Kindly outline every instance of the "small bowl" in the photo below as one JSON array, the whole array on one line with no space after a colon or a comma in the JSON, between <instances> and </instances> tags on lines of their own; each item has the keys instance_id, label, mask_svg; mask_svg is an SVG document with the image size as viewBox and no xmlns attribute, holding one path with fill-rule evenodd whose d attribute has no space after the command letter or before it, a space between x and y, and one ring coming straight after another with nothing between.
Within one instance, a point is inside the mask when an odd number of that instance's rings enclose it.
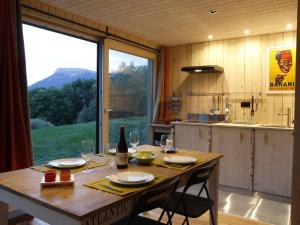
<instances>
[{"instance_id":1,"label":"small bowl","mask_svg":"<svg viewBox=\"0 0 300 225\"><path fill-rule=\"evenodd\" d=\"M152 162L155 158L155 154L153 152L149 151L140 151L136 153L135 157L139 163L144 164L148 164L152 163Z\"/></svg>"},{"instance_id":2,"label":"small bowl","mask_svg":"<svg viewBox=\"0 0 300 225\"><path fill-rule=\"evenodd\" d=\"M135 154L133 153L128 152L128 161L129 161L135 157Z\"/></svg>"}]
</instances>

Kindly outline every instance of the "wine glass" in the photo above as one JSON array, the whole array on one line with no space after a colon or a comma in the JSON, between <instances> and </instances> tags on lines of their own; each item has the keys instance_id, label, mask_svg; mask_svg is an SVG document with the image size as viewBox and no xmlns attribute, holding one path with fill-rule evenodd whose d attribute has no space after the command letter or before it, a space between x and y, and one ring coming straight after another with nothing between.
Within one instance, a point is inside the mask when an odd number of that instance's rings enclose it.
<instances>
[{"instance_id":1,"label":"wine glass","mask_svg":"<svg viewBox=\"0 0 300 225\"><path fill-rule=\"evenodd\" d=\"M168 139L166 141L166 146L167 150L170 150L170 152L173 148L173 140L172 135L168 135Z\"/></svg>"},{"instance_id":2,"label":"wine glass","mask_svg":"<svg viewBox=\"0 0 300 225\"><path fill-rule=\"evenodd\" d=\"M89 169L88 166L90 160L94 153L94 147L93 140L82 140L81 145L81 154L82 158L86 161L86 168L83 172L87 174L93 172L93 170Z\"/></svg>"},{"instance_id":3,"label":"wine glass","mask_svg":"<svg viewBox=\"0 0 300 225\"><path fill-rule=\"evenodd\" d=\"M105 158L108 165L109 163L110 167L114 167L115 166L115 162L116 160L114 155L112 155L112 151L110 150L115 150L115 154L116 154L116 150L117 146L115 143L107 143L109 144L105 144L104 147Z\"/></svg>"},{"instance_id":4,"label":"wine glass","mask_svg":"<svg viewBox=\"0 0 300 225\"><path fill-rule=\"evenodd\" d=\"M168 136L167 134L163 134L161 135L161 139L160 143L161 147L165 153L165 157L166 159L166 154L168 150L167 146L167 142Z\"/></svg>"},{"instance_id":5,"label":"wine glass","mask_svg":"<svg viewBox=\"0 0 300 225\"><path fill-rule=\"evenodd\" d=\"M133 130L130 132L130 143L134 150L136 151L136 148L139 143L139 133L137 129Z\"/></svg>"}]
</instances>

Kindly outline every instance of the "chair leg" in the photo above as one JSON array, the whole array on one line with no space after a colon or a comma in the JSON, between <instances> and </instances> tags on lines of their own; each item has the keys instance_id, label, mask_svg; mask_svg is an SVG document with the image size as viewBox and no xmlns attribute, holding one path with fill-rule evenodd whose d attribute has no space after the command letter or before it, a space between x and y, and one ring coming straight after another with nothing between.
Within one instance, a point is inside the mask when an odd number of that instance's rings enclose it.
<instances>
[{"instance_id":1,"label":"chair leg","mask_svg":"<svg viewBox=\"0 0 300 225\"><path fill-rule=\"evenodd\" d=\"M182 224L183 225L186 223L188 225L189 225L189 222L188 217L185 217L185 218Z\"/></svg>"},{"instance_id":2,"label":"chair leg","mask_svg":"<svg viewBox=\"0 0 300 225\"><path fill-rule=\"evenodd\" d=\"M166 210L164 209L161 214L158 221L159 223L163 217L164 214Z\"/></svg>"},{"instance_id":3,"label":"chair leg","mask_svg":"<svg viewBox=\"0 0 300 225\"><path fill-rule=\"evenodd\" d=\"M210 215L210 217L212 221L212 224L215 225L215 222L214 217L212 212L212 208L209 209Z\"/></svg>"},{"instance_id":4,"label":"chair leg","mask_svg":"<svg viewBox=\"0 0 300 225\"><path fill-rule=\"evenodd\" d=\"M170 215L170 212L168 211L166 211L168 218L168 220L167 225L172 225L172 216L175 214Z\"/></svg>"},{"instance_id":5,"label":"chair leg","mask_svg":"<svg viewBox=\"0 0 300 225\"><path fill-rule=\"evenodd\" d=\"M187 216L186 219L187 225L189 225L189 220Z\"/></svg>"}]
</instances>

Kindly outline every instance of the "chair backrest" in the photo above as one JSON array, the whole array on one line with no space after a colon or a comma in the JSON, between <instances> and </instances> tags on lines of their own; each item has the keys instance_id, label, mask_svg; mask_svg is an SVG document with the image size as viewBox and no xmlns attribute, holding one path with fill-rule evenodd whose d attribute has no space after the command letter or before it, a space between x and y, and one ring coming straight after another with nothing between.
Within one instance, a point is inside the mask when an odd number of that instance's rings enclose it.
<instances>
[{"instance_id":1,"label":"chair backrest","mask_svg":"<svg viewBox=\"0 0 300 225\"><path fill-rule=\"evenodd\" d=\"M168 204L177 188L179 182L179 178L176 178L158 187L151 189L153 190L148 190L143 193L137 201L137 202L129 218L128 223L129 224L134 218L136 216L140 213L154 209L160 207L162 207Z\"/></svg>"},{"instance_id":2,"label":"chair backrest","mask_svg":"<svg viewBox=\"0 0 300 225\"><path fill-rule=\"evenodd\" d=\"M200 195L204 187L209 198L207 188L206 189L206 184L214 169L216 165L216 163L213 163L206 166L204 166L195 170L194 170L185 187L183 191L184 194L188 189L190 187L193 185L202 183L203 184L198 195Z\"/></svg>"}]
</instances>

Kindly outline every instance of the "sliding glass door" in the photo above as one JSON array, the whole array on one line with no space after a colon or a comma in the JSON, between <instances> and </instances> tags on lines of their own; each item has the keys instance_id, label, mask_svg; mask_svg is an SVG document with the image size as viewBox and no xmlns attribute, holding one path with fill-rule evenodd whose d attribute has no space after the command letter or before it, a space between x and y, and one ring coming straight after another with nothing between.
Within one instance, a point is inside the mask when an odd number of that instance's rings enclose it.
<instances>
[{"instance_id":1,"label":"sliding glass door","mask_svg":"<svg viewBox=\"0 0 300 225\"><path fill-rule=\"evenodd\" d=\"M109 144L115 144L118 142L119 134L119 127L124 126L125 128L127 143L130 147L129 133L133 130L139 132L139 144L143 144L148 143L149 131L149 126L151 110L151 106L150 102L151 98L152 65L152 61L146 58L141 57L115 50L109 48L109 78L108 82L109 88L108 111L109 115L109 131L108 140Z\"/></svg>"},{"instance_id":2,"label":"sliding glass door","mask_svg":"<svg viewBox=\"0 0 300 225\"><path fill-rule=\"evenodd\" d=\"M24 24L23 27L25 47L30 111L32 135L32 142L34 157L34 161L35 165L47 163L50 160L61 158L80 156L81 140L92 139L96 145L97 127L97 111L98 93L97 58L98 52L97 43Z\"/></svg>"}]
</instances>

